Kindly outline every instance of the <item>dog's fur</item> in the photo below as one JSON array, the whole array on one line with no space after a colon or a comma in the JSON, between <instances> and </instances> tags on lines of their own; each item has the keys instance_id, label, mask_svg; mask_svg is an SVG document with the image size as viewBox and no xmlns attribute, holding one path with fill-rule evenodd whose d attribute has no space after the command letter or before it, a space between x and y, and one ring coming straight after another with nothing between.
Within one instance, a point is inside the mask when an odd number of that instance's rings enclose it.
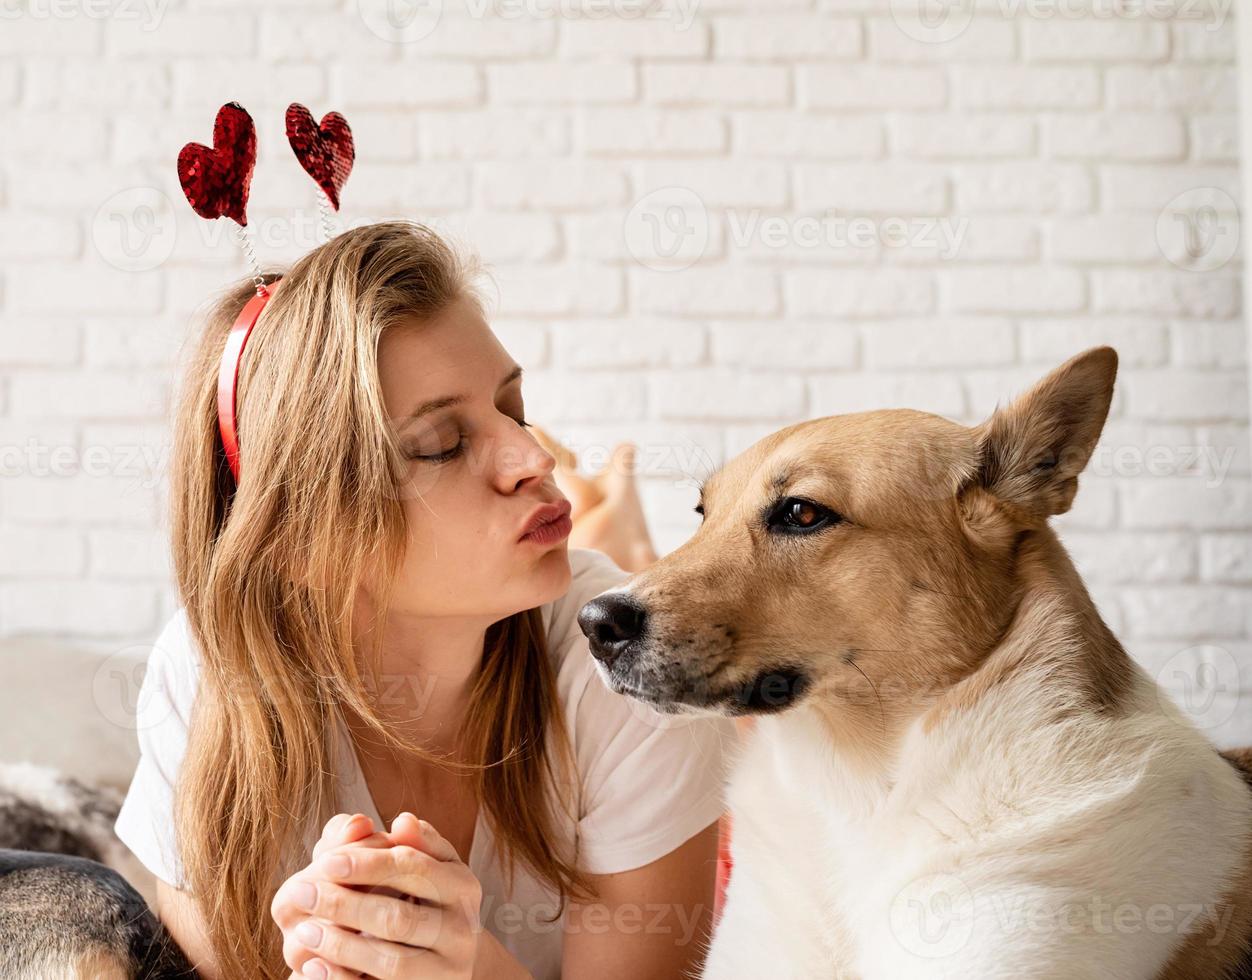
<instances>
[{"instance_id":1,"label":"dog's fur","mask_svg":"<svg viewBox=\"0 0 1252 980\"><path fill-rule=\"evenodd\" d=\"M701 493L703 524L685 545L585 608L580 617L609 686L667 711L757 715L729 783L733 869L705 978L892 980L917 977L969 980L1126 980L1248 977L1252 908L1252 804L1246 755L1221 756L1123 649L1098 613L1047 518L1069 509L1110 407L1118 357L1109 347L1077 356L979 426L968 427L917 411L883 411L824 418L792 426L762 440L709 478ZM815 502L843 519L799 505L800 531L781 517L792 498ZM627 604L626 631L612 625L614 603Z\"/></svg>"},{"instance_id":2,"label":"dog's fur","mask_svg":"<svg viewBox=\"0 0 1252 980\"><path fill-rule=\"evenodd\" d=\"M116 791L89 786L44 767L27 764L0 764L0 976L8 980L108 980L194 978L194 970L129 879L142 881L143 869L111 830L121 803Z\"/></svg>"}]
</instances>

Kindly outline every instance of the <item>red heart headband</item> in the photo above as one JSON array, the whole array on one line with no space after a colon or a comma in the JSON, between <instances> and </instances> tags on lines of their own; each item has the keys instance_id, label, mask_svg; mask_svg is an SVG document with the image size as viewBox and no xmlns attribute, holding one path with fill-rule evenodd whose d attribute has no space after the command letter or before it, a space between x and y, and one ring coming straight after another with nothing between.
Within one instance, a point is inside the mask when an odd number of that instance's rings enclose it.
<instances>
[{"instance_id":1,"label":"red heart headband","mask_svg":"<svg viewBox=\"0 0 1252 980\"><path fill-rule=\"evenodd\" d=\"M177 163L179 182L194 212L205 219L226 217L236 222L239 240L253 275L257 293L242 308L228 336L220 362L217 395L219 432L226 458L237 486L239 479L239 449L237 429L237 379L243 352L252 330L280 280L266 284L246 229L246 209L256 157L256 133L252 117L237 102L222 105L215 119L212 147L188 142L179 153ZM313 178L320 190L318 201L324 240L332 236L329 209L339 210L340 192L352 169L356 152L351 131L344 117L336 112L327 113L318 124L305 106L293 103L287 110L285 119L287 138L302 168Z\"/></svg>"}]
</instances>

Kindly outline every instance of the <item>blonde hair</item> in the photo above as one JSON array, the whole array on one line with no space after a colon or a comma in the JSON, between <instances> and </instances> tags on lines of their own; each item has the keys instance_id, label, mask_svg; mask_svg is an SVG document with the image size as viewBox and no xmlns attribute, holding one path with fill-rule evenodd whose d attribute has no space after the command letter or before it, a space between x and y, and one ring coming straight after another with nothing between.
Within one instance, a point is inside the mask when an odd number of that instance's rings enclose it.
<instances>
[{"instance_id":1,"label":"blonde hair","mask_svg":"<svg viewBox=\"0 0 1252 980\"><path fill-rule=\"evenodd\" d=\"M176 797L177 840L187 886L199 905L218 964L225 978L285 977L280 933L268 915L273 893L282 880L312 858L296 850L311 818L317 827L337 810L331 729L338 704L350 708L391 751L436 761L425 749L390 730L374 709L379 649L363 675L353 656L352 611L360 582L378 583L377 615L384 615L406 539L399 485L406 464L388 423L378 382L377 355L381 334L403 318L433 316L472 292L476 268L423 225L395 220L346 231L302 258L286 273L249 339L238 382L241 481L236 490L217 434L217 368L226 335L254 286L239 283L213 307L189 367L176 419L171 520L173 559L178 588L202 659L201 683ZM572 762L539 612L531 608L491 626L462 729L475 790L496 835L510 880L519 858L565 899L588 892L587 879L557 844L555 802L570 808Z\"/></svg>"}]
</instances>

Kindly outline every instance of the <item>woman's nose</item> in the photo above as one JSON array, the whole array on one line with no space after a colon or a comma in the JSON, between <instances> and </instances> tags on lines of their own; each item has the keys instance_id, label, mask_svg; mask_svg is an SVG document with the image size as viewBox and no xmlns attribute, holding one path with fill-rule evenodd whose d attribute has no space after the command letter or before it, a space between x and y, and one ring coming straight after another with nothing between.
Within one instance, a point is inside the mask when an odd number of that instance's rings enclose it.
<instances>
[{"instance_id":1,"label":"woman's nose","mask_svg":"<svg viewBox=\"0 0 1252 980\"><path fill-rule=\"evenodd\" d=\"M515 434L501 440L497 446L497 460L496 471L505 489L511 490L524 481L530 479L544 480L556 467L556 458L547 451L524 429L511 422Z\"/></svg>"}]
</instances>

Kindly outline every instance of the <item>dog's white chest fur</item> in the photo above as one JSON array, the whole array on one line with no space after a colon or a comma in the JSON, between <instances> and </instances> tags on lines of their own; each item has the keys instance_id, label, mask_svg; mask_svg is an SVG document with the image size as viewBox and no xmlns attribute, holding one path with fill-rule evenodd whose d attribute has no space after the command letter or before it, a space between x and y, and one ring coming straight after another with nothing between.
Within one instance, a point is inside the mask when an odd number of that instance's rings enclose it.
<instances>
[{"instance_id":1,"label":"dog's white chest fur","mask_svg":"<svg viewBox=\"0 0 1252 980\"><path fill-rule=\"evenodd\" d=\"M905 734L889 778L858 770L841 758L815 710L801 706L779 716L760 718L741 752L728 792L732 814L734 870L704 975L707 980L838 978L842 980L1085 978L1140 980L1156 976L1189 932L1229 912L1220 905L1252 828L1252 799L1237 774L1139 671L1128 710L1115 718L1077 711L1060 722L1046 676L1024 674L968 710L951 715L928 733L917 723Z\"/></svg>"}]
</instances>

